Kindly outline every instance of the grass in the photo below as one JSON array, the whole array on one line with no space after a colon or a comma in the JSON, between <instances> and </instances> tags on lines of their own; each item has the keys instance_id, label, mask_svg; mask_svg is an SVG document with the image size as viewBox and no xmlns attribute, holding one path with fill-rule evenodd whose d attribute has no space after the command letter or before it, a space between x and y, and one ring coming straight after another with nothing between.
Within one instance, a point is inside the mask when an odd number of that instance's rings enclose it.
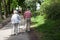
<instances>
[{"instance_id":1,"label":"grass","mask_svg":"<svg viewBox=\"0 0 60 40\"><path fill-rule=\"evenodd\" d=\"M39 36L40 40L60 40L60 20L57 20L53 21L55 20L44 19L44 16L39 16L41 15L38 16L35 18L32 17L32 22L36 22L37 23L33 24L35 28L35 32L36 30L39 34ZM42 37L40 33L44 34L42 35Z\"/></svg>"},{"instance_id":2,"label":"grass","mask_svg":"<svg viewBox=\"0 0 60 40\"><path fill-rule=\"evenodd\" d=\"M32 17L32 19L31 19L34 24L34 25L31 26L36 27L39 25L43 24L45 20L44 17L45 16L36 16L36 18Z\"/></svg>"}]
</instances>

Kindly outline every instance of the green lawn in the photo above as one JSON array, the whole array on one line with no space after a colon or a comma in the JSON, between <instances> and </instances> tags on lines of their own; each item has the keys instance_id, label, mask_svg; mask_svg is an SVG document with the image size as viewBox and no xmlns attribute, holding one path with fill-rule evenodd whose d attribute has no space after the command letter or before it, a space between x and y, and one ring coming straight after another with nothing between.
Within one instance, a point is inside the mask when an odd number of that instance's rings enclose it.
<instances>
[{"instance_id":1,"label":"green lawn","mask_svg":"<svg viewBox=\"0 0 60 40\"><path fill-rule=\"evenodd\" d=\"M44 19L44 16L37 16L36 18L32 17L32 22L34 23L32 25L34 25L35 28L35 31L37 31L39 33L39 38L40 38L40 40L60 40L60 20L56 20L54 21L54 20ZM35 24L34 24L35 23ZM42 33L42 34L41 33ZM43 34L43 35L42 34ZM42 36L41 36L42 35Z\"/></svg>"}]
</instances>

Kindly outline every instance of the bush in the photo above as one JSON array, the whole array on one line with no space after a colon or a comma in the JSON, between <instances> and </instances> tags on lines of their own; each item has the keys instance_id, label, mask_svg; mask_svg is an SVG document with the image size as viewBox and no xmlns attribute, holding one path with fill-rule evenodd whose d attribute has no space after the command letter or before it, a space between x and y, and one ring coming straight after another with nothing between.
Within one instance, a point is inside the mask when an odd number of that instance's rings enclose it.
<instances>
[{"instance_id":1,"label":"bush","mask_svg":"<svg viewBox=\"0 0 60 40\"><path fill-rule=\"evenodd\" d=\"M42 14L46 14L46 18L48 19L52 19L57 20L55 19L60 19L59 16L60 18L60 1L58 0L49 0L45 1L44 3L42 3L40 11Z\"/></svg>"},{"instance_id":2,"label":"bush","mask_svg":"<svg viewBox=\"0 0 60 40\"><path fill-rule=\"evenodd\" d=\"M38 21L39 25L38 26L36 26L36 31L38 31L38 32L43 34L42 37L39 37L40 38L40 40L60 40L59 36L60 37L60 18L59 17L60 17L60 0L46 0L42 3L42 5L41 5L40 13L44 15L44 17L45 17L44 19L42 19L42 20L44 20L44 21L41 21L41 18L39 17L39 19L38 20L40 20L40 21ZM41 22L43 22L43 24L40 24ZM46 19L45 18L46 18ZM36 20L37 20L37 19ZM40 34L41 35L41 34Z\"/></svg>"}]
</instances>

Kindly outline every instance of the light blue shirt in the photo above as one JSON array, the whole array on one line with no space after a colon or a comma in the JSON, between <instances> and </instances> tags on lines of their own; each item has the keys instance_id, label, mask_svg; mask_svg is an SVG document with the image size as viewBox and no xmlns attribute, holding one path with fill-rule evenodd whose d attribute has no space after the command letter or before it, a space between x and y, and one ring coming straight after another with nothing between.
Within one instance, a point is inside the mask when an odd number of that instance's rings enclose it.
<instances>
[{"instance_id":1,"label":"light blue shirt","mask_svg":"<svg viewBox=\"0 0 60 40\"><path fill-rule=\"evenodd\" d=\"M13 14L11 18L11 22L12 24L16 23L20 23L20 16L17 14Z\"/></svg>"}]
</instances>

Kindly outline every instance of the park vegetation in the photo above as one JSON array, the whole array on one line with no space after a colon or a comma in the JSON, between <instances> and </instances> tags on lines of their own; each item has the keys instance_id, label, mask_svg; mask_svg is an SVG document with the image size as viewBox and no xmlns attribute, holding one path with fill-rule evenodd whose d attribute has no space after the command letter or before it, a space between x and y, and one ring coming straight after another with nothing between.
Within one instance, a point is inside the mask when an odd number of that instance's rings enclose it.
<instances>
[{"instance_id":1,"label":"park vegetation","mask_svg":"<svg viewBox=\"0 0 60 40\"><path fill-rule=\"evenodd\" d=\"M60 0L44 0L44 1L41 5L40 11L40 15L36 16L36 18L33 17L32 20L33 23L35 23L34 27L35 25L35 31L38 32L39 40L60 40Z\"/></svg>"},{"instance_id":2,"label":"park vegetation","mask_svg":"<svg viewBox=\"0 0 60 40\"><path fill-rule=\"evenodd\" d=\"M35 30L38 34L39 40L60 40L60 0L43 0L45 1L37 0L28 0L30 1L26 0L0 0L0 22L5 19L9 17L12 13L13 9L14 9L18 6L17 5L22 7L22 12L23 12L27 9L25 8L29 8L31 10L32 14L32 26L34 26ZM36 10L36 2L38 2L41 6L40 5L40 10Z\"/></svg>"}]
</instances>

